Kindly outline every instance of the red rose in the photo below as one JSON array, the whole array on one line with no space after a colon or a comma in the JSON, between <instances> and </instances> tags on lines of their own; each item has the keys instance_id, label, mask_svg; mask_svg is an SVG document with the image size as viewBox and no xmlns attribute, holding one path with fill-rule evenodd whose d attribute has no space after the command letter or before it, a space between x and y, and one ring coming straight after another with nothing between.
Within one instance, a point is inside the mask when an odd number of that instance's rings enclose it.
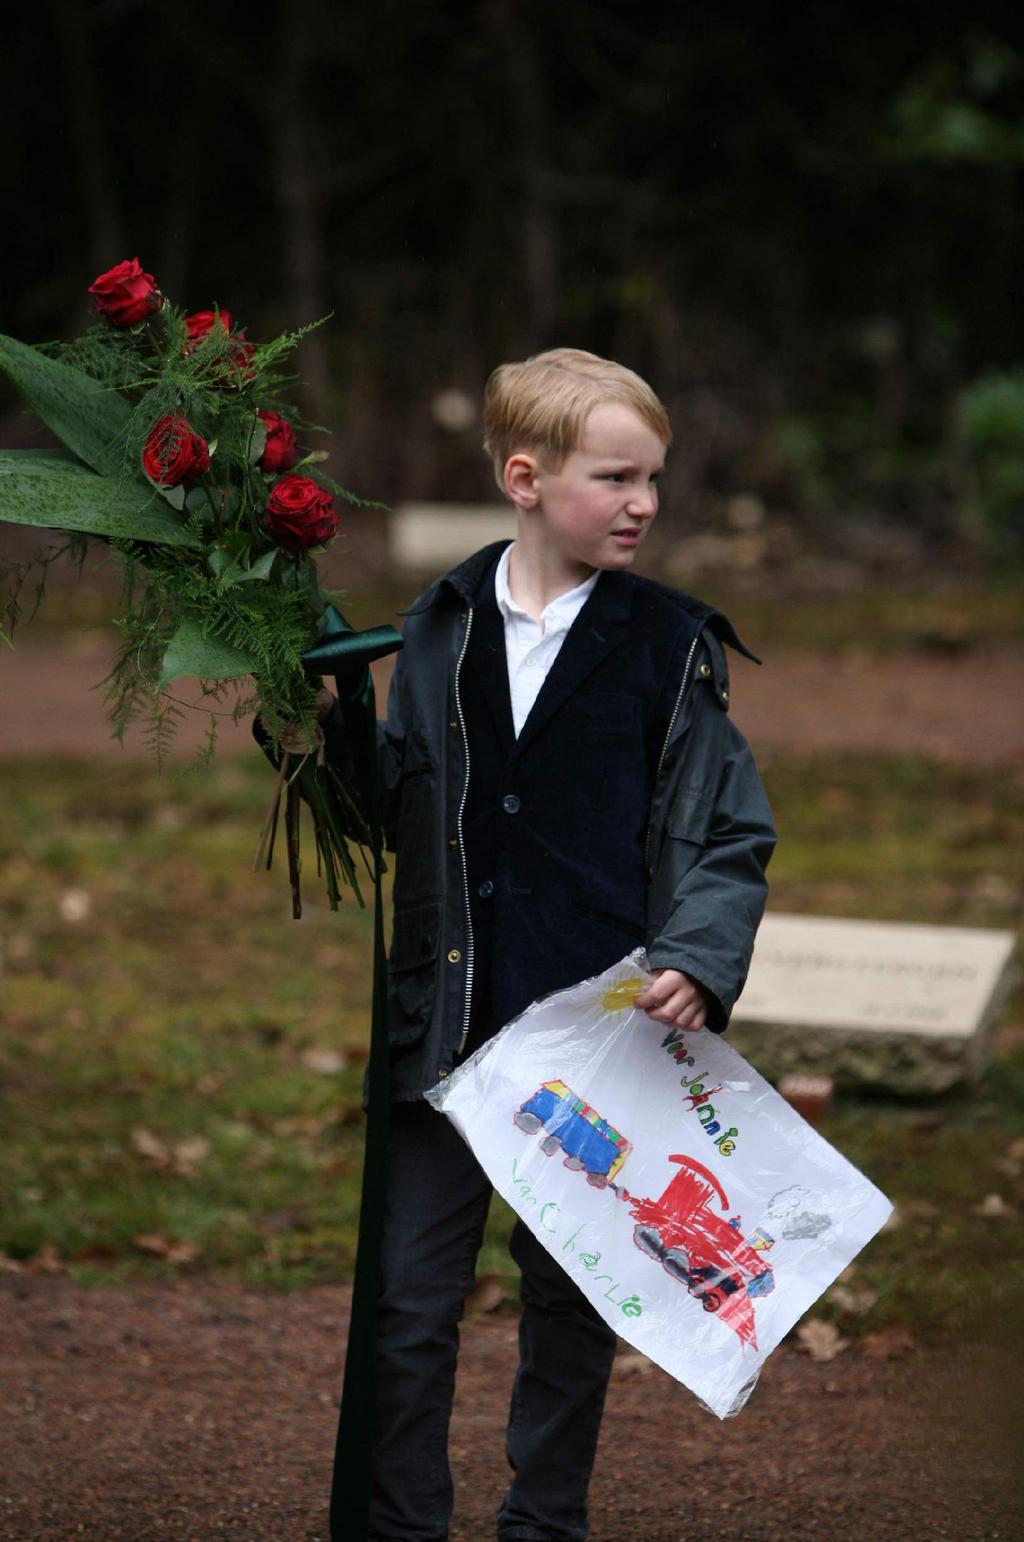
<instances>
[{"instance_id":1,"label":"red rose","mask_svg":"<svg viewBox=\"0 0 1024 1542\"><path fill-rule=\"evenodd\" d=\"M239 386L252 380L255 374L255 369L251 362L254 356L254 345L240 332L229 335L227 355L224 361L226 369L233 377L231 384Z\"/></svg>"},{"instance_id":2,"label":"red rose","mask_svg":"<svg viewBox=\"0 0 1024 1542\"><path fill-rule=\"evenodd\" d=\"M266 504L264 525L275 544L288 551L297 553L307 548L327 542L334 536L339 522L331 495L312 478L288 476L281 479L273 488Z\"/></svg>"},{"instance_id":3,"label":"red rose","mask_svg":"<svg viewBox=\"0 0 1024 1542\"><path fill-rule=\"evenodd\" d=\"M130 328L144 321L147 316L160 308L162 299L153 276L143 271L137 258L123 261L105 273L98 276L87 291L94 296L98 313L112 325L121 328Z\"/></svg>"},{"instance_id":4,"label":"red rose","mask_svg":"<svg viewBox=\"0 0 1024 1542\"><path fill-rule=\"evenodd\" d=\"M232 316L230 311L222 308L218 311L206 310L195 313L185 318L187 337L185 352L189 353L217 327L226 333L226 353L213 360L211 367L229 377L229 383L237 386L252 379L255 372L251 363L254 353L254 347L242 332L231 332Z\"/></svg>"},{"instance_id":5,"label":"red rose","mask_svg":"<svg viewBox=\"0 0 1024 1542\"><path fill-rule=\"evenodd\" d=\"M298 458L298 449L294 429L287 419L273 412L261 410L258 415L266 429L266 444L258 463L263 472L278 473L290 470Z\"/></svg>"},{"instance_id":6,"label":"red rose","mask_svg":"<svg viewBox=\"0 0 1024 1542\"><path fill-rule=\"evenodd\" d=\"M144 469L151 480L158 485L169 487L176 486L187 480L197 478L210 469L210 456L207 442L194 432L185 417L171 414L159 419L147 437L142 457Z\"/></svg>"},{"instance_id":7,"label":"red rose","mask_svg":"<svg viewBox=\"0 0 1024 1542\"><path fill-rule=\"evenodd\" d=\"M184 322L187 332L186 351L189 351L212 331L215 325L219 325L226 333L230 333L232 325L232 317L230 311L225 308L218 311L204 310L185 317Z\"/></svg>"}]
</instances>

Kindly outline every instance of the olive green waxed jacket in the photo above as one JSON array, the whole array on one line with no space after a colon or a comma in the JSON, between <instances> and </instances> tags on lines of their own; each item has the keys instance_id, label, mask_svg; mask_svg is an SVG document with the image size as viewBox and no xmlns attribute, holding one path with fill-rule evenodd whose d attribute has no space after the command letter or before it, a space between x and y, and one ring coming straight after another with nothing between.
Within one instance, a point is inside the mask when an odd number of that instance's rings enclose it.
<instances>
[{"instance_id":1,"label":"olive green waxed jacket","mask_svg":"<svg viewBox=\"0 0 1024 1542\"><path fill-rule=\"evenodd\" d=\"M765 871L776 840L771 813L748 745L729 717L729 680L723 640L747 654L726 618L707 605L628 572L601 574L594 603L604 605L602 631L610 651L620 634L642 659L634 686L657 704L658 743L647 821L643 879L646 899L645 945L650 968L678 968L699 982L710 995L709 1027L722 1032L743 987L767 893ZM468 747L460 700L460 679L474 616L473 596L504 542L479 552L435 583L409 609L389 697L387 720L378 725L379 771L385 842L396 853L393 924L389 960L388 1019L392 1050L392 1098L415 1100L454 1067L465 1044L473 980L473 935L460 817L466 800ZM337 703L325 725L328 754L344 775L349 768L343 706ZM646 644L639 654L635 646L638 631Z\"/></svg>"}]
</instances>

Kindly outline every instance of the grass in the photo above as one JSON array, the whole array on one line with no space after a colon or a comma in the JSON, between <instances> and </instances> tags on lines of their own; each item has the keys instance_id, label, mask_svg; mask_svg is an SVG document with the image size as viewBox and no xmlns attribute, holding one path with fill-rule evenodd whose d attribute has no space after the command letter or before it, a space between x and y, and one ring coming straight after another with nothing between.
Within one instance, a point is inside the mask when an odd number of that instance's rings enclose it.
<instances>
[{"instance_id":1,"label":"grass","mask_svg":"<svg viewBox=\"0 0 1024 1542\"><path fill-rule=\"evenodd\" d=\"M255 754L202 772L154 772L131 764L0 761L0 833L3 1009L0 1024L0 1253L31 1268L61 1267L82 1283L195 1273L290 1288L351 1275L363 1127L359 1107L369 1001L370 917L351 903L332 916L310 877L306 918L290 921L285 874L249 872L271 776ZM771 875L775 908L992 926L1016 925L1023 882L1019 861L1024 825L1024 778L902 759L833 757L769 762L764 770L783 836ZM976 1215L976 1205L991 1192L1020 1209L1022 1180L1006 1167L1009 1143L1024 1135L1024 1047L1008 1041L977 1092L924 1105L853 1097L841 1098L823 1132L898 1202L903 1224L877 1238L856 1266L857 1286L879 1293L876 1307L856 1322L834 1305L820 1308L851 1332L900 1323L925 1338L961 1333L994 1307L1008 1311L1024 1285L1024 1239L1015 1221ZM478 1269L513 1281L504 1245L511 1214L496 1201Z\"/></svg>"}]
</instances>

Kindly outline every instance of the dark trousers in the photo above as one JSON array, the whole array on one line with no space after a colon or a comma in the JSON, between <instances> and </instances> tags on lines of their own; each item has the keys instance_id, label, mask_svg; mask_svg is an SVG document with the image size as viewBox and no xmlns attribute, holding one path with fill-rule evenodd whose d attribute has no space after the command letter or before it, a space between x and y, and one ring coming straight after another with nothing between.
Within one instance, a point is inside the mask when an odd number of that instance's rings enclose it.
<instances>
[{"instance_id":1,"label":"dark trousers","mask_svg":"<svg viewBox=\"0 0 1024 1542\"><path fill-rule=\"evenodd\" d=\"M447 1537L453 1493L446 1449L464 1297L471 1291L492 1188L482 1170L451 1122L425 1103L393 1105L379 1320L377 1414L370 1535L393 1542L436 1542ZM507 1455L514 1476L496 1518L500 1542L578 1542L586 1536L586 1497L616 1338L556 1262L519 1221L509 1248L522 1273L519 1365L508 1414Z\"/></svg>"}]
</instances>

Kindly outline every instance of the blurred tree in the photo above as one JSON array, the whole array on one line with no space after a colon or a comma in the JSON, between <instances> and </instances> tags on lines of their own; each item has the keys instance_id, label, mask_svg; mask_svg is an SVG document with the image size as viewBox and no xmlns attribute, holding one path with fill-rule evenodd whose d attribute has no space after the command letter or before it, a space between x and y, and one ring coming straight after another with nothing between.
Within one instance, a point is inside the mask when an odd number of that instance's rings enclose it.
<instances>
[{"instance_id":1,"label":"blurred tree","mask_svg":"<svg viewBox=\"0 0 1024 1542\"><path fill-rule=\"evenodd\" d=\"M862 511L915 521L938 533L954 526L957 399L964 382L1024 359L1021 180L1024 173L1024 55L1002 9L982 3L952 22L919 5L873 19L828 0L790 12L713 13L658 0L640 9L621 0L457 0L445 7L388 0L338 7L321 0L165 8L147 0L50 0L9 34L1 71L10 142L21 147L0 169L5 209L17 212L15 238L4 243L4 329L32 339L65 331L88 316L82 293L95 270L137 254L183 304L226 303L256 335L333 311L332 324L306 346L301 361L311 412L339 431L339 475L379 496L491 497L475 426L445 429L430 410L437 392L454 386L476 400L493 364L560 341L611 353L651 376L679 427L662 524L711 519L727 498L752 490L777 507Z\"/></svg>"}]
</instances>

